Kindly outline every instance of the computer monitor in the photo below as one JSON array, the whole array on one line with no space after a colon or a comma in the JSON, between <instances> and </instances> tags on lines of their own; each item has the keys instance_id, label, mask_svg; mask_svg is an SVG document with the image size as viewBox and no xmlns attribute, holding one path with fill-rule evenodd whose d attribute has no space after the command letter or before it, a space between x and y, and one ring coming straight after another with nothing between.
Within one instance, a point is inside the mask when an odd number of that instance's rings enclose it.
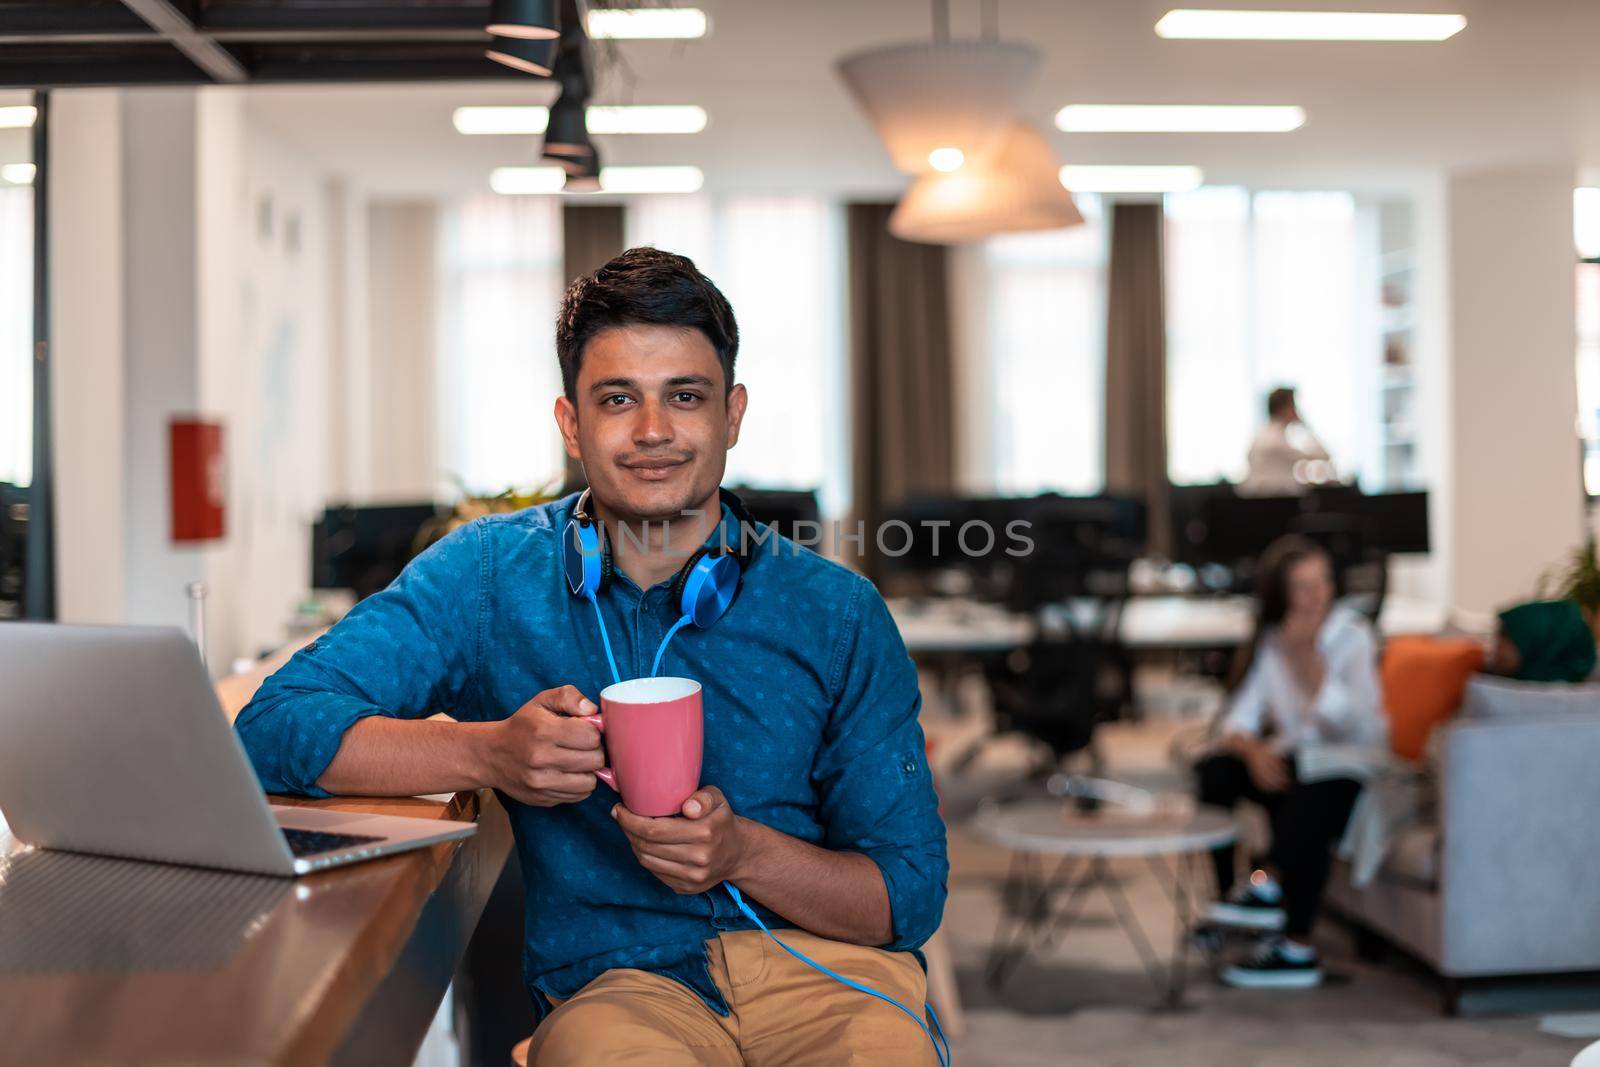
<instances>
[{"instance_id":1,"label":"computer monitor","mask_svg":"<svg viewBox=\"0 0 1600 1067\"><path fill-rule=\"evenodd\" d=\"M314 527L312 542L312 585L317 588L349 588L361 599L387 587L416 554L417 536L425 522L449 513L449 508L429 503L358 506L344 505L330 506Z\"/></svg>"},{"instance_id":2,"label":"computer monitor","mask_svg":"<svg viewBox=\"0 0 1600 1067\"><path fill-rule=\"evenodd\" d=\"M796 525L800 523L820 524L820 505L815 490L778 490L739 486L731 490L737 494L747 510L756 521L771 527L783 536L798 540L812 540L822 532L818 526L813 525L797 532Z\"/></svg>"},{"instance_id":3,"label":"computer monitor","mask_svg":"<svg viewBox=\"0 0 1600 1067\"><path fill-rule=\"evenodd\" d=\"M1388 553L1426 553L1431 551L1428 494L1425 490L1376 494L1362 497L1354 503L1357 513L1367 519L1373 546Z\"/></svg>"},{"instance_id":4,"label":"computer monitor","mask_svg":"<svg viewBox=\"0 0 1600 1067\"><path fill-rule=\"evenodd\" d=\"M972 520L986 517L982 510L988 502L965 497L925 495L910 496L884 514L881 530L867 532L868 538L875 538L881 547L885 569L906 573L924 573L959 567L971 567L983 564L990 553L964 553L958 540L961 528ZM966 542L975 549L985 548L984 539L969 536ZM997 527L996 543L1000 543L1005 532L1002 525Z\"/></svg>"},{"instance_id":5,"label":"computer monitor","mask_svg":"<svg viewBox=\"0 0 1600 1067\"><path fill-rule=\"evenodd\" d=\"M1294 522L1305 509L1305 498L1295 496L1249 497L1216 495L1206 500L1202 507L1205 532L1203 553L1207 556L1206 561L1230 564L1238 560L1255 559L1274 541L1291 531Z\"/></svg>"}]
</instances>

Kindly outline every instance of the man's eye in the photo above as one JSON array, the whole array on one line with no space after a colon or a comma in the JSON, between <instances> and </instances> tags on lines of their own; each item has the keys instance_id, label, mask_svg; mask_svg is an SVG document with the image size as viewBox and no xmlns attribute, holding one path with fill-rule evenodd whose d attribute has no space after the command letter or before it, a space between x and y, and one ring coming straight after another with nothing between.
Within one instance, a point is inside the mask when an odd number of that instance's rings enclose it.
<instances>
[{"instance_id":1,"label":"man's eye","mask_svg":"<svg viewBox=\"0 0 1600 1067\"><path fill-rule=\"evenodd\" d=\"M630 402L631 398L623 394L613 394L602 398L601 405L617 406L621 406Z\"/></svg>"},{"instance_id":2,"label":"man's eye","mask_svg":"<svg viewBox=\"0 0 1600 1067\"><path fill-rule=\"evenodd\" d=\"M689 391L681 391L673 395L674 400L681 403L692 403L700 400L701 398L699 394Z\"/></svg>"}]
</instances>

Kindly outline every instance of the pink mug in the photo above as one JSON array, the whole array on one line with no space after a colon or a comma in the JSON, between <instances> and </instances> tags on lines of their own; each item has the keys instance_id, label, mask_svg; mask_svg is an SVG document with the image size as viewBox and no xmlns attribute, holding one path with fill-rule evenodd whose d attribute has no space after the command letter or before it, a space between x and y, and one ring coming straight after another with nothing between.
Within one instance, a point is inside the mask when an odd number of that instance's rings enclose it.
<instances>
[{"instance_id":1,"label":"pink mug","mask_svg":"<svg viewBox=\"0 0 1600 1067\"><path fill-rule=\"evenodd\" d=\"M684 802L699 786L703 749L703 714L701 685L692 679L669 677L640 678L607 686L600 694L601 713L587 717L603 734L609 765L594 773L621 796L625 806L636 815L654 817L678 815Z\"/></svg>"}]
</instances>

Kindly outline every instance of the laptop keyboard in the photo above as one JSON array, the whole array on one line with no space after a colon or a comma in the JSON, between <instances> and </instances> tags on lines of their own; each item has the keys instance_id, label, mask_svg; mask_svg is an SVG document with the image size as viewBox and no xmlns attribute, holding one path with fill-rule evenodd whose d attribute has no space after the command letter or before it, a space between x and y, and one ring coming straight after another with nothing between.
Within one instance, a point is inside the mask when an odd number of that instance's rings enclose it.
<instances>
[{"instance_id":1,"label":"laptop keyboard","mask_svg":"<svg viewBox=\"0 0 1600 1067\"><path fill-rule=\"evenodd\" d=\"M346 849L355 846L377 842L384 839L376 836L322 832L290 828L280 828L293 855L299 857Z\"/></svg>"}]
</instances>

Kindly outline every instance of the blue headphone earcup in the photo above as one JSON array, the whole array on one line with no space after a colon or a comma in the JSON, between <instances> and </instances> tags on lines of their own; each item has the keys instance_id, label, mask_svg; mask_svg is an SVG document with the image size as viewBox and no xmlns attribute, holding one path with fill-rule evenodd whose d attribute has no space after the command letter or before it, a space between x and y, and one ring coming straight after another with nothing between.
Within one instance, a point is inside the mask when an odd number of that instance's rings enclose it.
<instances>
[{"instance_id":1,"label":"blue headphone earcup","mask_svg":"<svg viewBox=\"0 0 1600 1067\"><path fill-rule=\"evenodd\" d=\"M686 563L674 585L674 595L681 614L690 618L694 625L703 629L712 626L725 614L737 594L741 575L737 559L731 554L710 548L702 548Z\"/></svg>"},{"instance_id":2,"label":"blue headphone earcup","mask_svg":"<svg viewBox=\"0 0 1600 1067\"><path fill-rule=\"evenodd\" d=\"M572 520L567 525L562 541L564 571L571 593L592 598L603 588L610 571L610 562L601 528L591 524Z\"/></svg>"}]
</instances>

